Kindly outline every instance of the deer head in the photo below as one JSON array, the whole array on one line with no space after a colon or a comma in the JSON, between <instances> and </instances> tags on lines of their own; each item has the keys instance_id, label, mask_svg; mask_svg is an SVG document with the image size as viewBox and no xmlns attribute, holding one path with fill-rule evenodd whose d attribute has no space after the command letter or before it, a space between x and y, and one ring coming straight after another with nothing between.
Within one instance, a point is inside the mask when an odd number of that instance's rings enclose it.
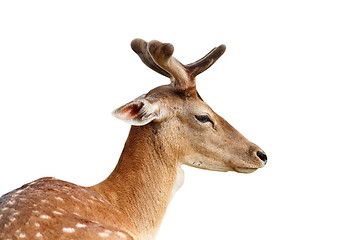
<instances>
[{"instance_id":1,"label":"deer head","mask_svg":"<svg viewBox=\"0 0 360 240\"><path fill-rule=\"evenodd\" d=\"M226 48L223 44L213 49L201 59L188 65L184 65L172 56L174 51L173 45L156 41L147 42L140 39L134 39L131 44L132 48L146 65L160 74L170 78L171 84L158 87L113 111L114 116L135 126L150 126L155 129L154 134L163 134L167 142L177 153L177 157L181 163L205 169L219 171L234 171L244 173L250 173L264 166L267 161L267 156L258 146L249 141L225 120L213 111L201 98L196 89L196 76L210 67L224 52Z\"/></svg>"}]
</instances>

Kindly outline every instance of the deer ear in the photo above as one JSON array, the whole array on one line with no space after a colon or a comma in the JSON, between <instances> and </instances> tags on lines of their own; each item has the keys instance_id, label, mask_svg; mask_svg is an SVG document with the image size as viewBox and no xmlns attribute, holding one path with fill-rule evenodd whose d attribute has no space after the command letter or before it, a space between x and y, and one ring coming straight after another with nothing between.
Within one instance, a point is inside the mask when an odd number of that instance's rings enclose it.
<instances>
[{"instance_id":1,"label":"deer ear","mask_svg":"<svg viewBox=\"0 0 360 240\"><path fill-rule=\"evenodd\" d=\"M127 104L117 109L112 112L112 115L132 125L139 126L145 125L155 119L159 119L160 112L158 104L154 103L150 103L149 101L142 97L140 97Z\"/></svg>"}]
</instances>

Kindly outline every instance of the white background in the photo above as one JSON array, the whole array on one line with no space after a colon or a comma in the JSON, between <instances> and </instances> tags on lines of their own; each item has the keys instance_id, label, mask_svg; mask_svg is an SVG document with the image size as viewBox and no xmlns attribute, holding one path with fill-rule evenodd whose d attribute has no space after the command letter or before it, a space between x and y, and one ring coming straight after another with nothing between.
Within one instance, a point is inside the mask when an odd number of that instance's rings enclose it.
<instances>
[{"instance_id":1,"label":"white background","mask_svg":"<svg viewBox=\"0 0 360 240\"><path fill-rule=\"evenodd\" d=\"M227 44L227 51L212 68L198 77L198 90L207 103L248 138L263 148L267 153L269 159L267 167L249 175L205 171L185 167L185 183L170 205L157 239L252 239L359 239L360 196L359 191L360 173L359 129L360 31L360 9L357 1L256 1L81 1L1 1L0 6L0 195L40 177L52 176L86 186L92 185L106 178L116 164L130 127L110 115L112 110L159 85L167 84L168 80L147 68L130 48L130 40L138 37L148 40L156 39L174 44L176 57L184 63L195 61L219 44Z\"/></svg>"}]
</instances>

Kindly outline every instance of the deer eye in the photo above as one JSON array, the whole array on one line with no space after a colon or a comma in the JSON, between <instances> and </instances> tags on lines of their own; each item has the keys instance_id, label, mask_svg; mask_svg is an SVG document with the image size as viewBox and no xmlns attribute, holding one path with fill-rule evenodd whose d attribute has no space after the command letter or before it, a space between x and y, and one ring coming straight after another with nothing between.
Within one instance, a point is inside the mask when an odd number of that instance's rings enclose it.
<instances>
[{"instance_id":1,"label":"deer eye","mask_svg":"<svg viewBox=\"0 0 360 240\"><path fill-rule=\"evenodd\" d=\"M208 115L195 115L195 117L199 122L204 123L210 122L210 123L214 124L214 123L210 118Z\"/></svg>"}]
</instances>

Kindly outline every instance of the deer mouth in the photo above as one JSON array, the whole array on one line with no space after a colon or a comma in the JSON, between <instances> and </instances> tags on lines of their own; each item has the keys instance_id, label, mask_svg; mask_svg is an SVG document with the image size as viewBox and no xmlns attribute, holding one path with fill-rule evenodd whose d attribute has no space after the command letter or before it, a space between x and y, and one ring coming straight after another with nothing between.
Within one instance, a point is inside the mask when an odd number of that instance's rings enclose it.
<instances>
[{"instance_id":1,"label":"deer mouth","mask_svg":"<svg viewBox=\"0 0 360 240\"><path fill-rule=\"evenodd\" d=\"M248 174L253 172L257 170L259 168L244 168L236 167L235 170L236 172Z\"/></svg>"}]
</instances>

